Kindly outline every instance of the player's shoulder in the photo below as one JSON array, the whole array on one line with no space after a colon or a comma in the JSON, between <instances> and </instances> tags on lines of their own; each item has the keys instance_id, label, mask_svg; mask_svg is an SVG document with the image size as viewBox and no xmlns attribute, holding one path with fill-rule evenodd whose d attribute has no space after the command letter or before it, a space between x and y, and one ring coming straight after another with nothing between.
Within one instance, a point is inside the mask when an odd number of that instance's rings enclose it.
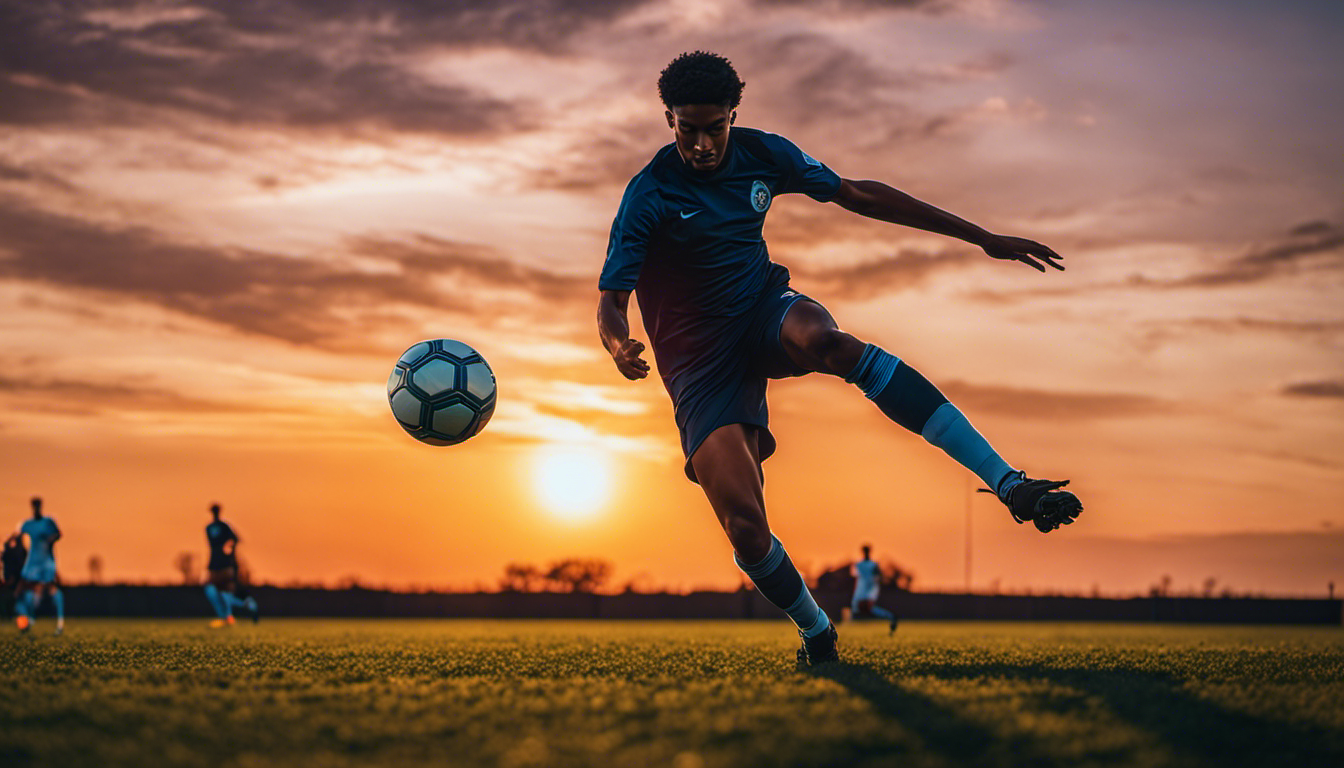
<instances>
[{"instance_id":1,"label":"player's shoulder","mask_svg":"<svg viewBox=\"0 0 1344 768\"><path fill-rule=\"evenodd\" d=\"M732 131L733 139L739 151L753 158L759 163L774 166L786 166L796 164L791 158L802 151L790 140L779 134L748 127L734 127Z\"/></svg>"},{"instance_id":2,"label":"player's shoulder","mask_svg":"<svg viewBox=\"0 0 1344 768\"><path fill-rule=\"evenodd\" d=\"M622 198L622 208L629 210L635 208L658 208L666 197L666 191L677 185L678 179L673 161L681 162L674 145L668 144L659 150L651 160L629 180Z\"/></svg>"},{"instance_id":3,"label":"player's shoulder","mask_svg":"<svg viewBox=\"0 0 1344 768\"><path fill-rule=\"evenodd\" d=\"M658 192L661 188L677 183L674 163L681 163L674 144L669 143L658 150L650 161L632 177L627 187L627 198L633 193L645 195Z\"/></svg>"},{"instance_id":4,"label":"player's shoulder","mask_svg":"<svg viewBox=\"0 0 1344 768\"><path fill-rule=\"evenodd\" d=\"M777 152L784 149L795 147L793 142L780 134L760 129L744 127L733 127L732 134L734 141L747 148L760 151Z\"/></svg>"}]
</instances>

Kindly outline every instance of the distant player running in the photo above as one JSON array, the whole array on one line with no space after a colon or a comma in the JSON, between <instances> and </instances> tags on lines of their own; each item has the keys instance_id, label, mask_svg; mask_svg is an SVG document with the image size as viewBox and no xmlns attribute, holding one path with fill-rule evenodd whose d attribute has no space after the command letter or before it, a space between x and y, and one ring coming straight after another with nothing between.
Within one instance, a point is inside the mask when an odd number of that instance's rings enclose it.
<instances>
[{"instance_id":1,"label":"distant player running","mask_svg":"<svg viewBox=\"0 0 1344 768\"><path fill-rule=\"evenodd\" d=\"M871 545L862 545L863 559L852 565L852 572L856 580L851 603L851 612L854 619L873 617L889 620L889 633L895 633L898 622L895 614L877 605L882 575L880 566L871 559Z\"/></svg>"},{"instance_id":2,"label":"distant player running","mask_svg":"<svg viewBox=\"0 0 1344 768\"><path fill-rule=\"evenodd\" d=\"M217 503L210 505L212 520L206 527L206 535L210 550L207 581L204 591L218 617L209 623L214 629L234 625L233 608L242 607L250 611L254 622L259 620L258 605L253 597L240 598L235 593L238 587L238 572L236 550L239 540L231 525L220 518L221 506Z\"/></svg>"},{"instance_id":3,"label":"distant player running","mask_svg":"<svg viewBox=\"0 0 1344 768\"><path fill-rule=\"evenodd\" d=\"M733 126L744 85L728 60L714 54L697 52L680 55L661 74L658 87L674 137L628 185L613 224L599 286L598 330L621 375L633 380L648 376L643 343L629 337L628 301L634 290L664 383L673 402L689 479L700 484L735 550L735 560L764 596L793 619L803 640L797 656L802 665L837 659L836 633L767 523L761 462L774 452L765 399L767 380L821 371L852 382L894 422L920 435L979 476L1020 523L1031 519L1042 532L1072 522L1082 508L1076 496L1060 489L1067 481L1033 480L1006 463L937 388L902 360L841 330L823 305L790 289L788 269L771 261L760 231L774 195L800 192L868 217L955 237L980 246L992 258L1021 262L1036 269L1063 269L1052 249L1027 239L996 235L879 182L844 180L779 135Z\"/></svg>"},{"instance_id":4,"label":"distant player running","mask_svg":"<svg viewBox=\"0 0 1344 768\"><path fill-rule=\"evenodd\" d=\"M64 629L64 596L57 583L56 565L54 558L54 544L62 537L59 528L52 518L43 515L41 497L33 497L31 501L32 517L21 524L18 530L19 536L28 536L28 556L19 577L16 623L21 632L27 632L31 626L44 595L51 595L57 618L55 634L62 634Z\"/></svg>"}]
</instances>

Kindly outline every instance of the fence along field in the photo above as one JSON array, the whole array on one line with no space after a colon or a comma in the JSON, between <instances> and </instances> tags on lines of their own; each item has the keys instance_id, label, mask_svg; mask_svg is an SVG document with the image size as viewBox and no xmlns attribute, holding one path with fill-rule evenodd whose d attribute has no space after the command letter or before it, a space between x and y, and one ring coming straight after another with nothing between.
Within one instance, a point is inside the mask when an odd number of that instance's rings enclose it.
<instances>
[{"instance_id":1,"label":"fence along field","mask_svg":"<svg viewBox=\"0 0 1344 768\"><path fill-rule=\"evenodd\" d=\"M796 671L792 663L795 641L785 622L412 621L278 620L211 633L197 621L85 620L58 639L44 634L0 639L0 762L6 765L117 766L297 766L394 765L513 766L781 766L1110 765L1115 766L1344 765L1344 635L1338 628L915 622L890 639L878 623L843 626L843 664L817 674Z\"/></svg>"}]
</instances>

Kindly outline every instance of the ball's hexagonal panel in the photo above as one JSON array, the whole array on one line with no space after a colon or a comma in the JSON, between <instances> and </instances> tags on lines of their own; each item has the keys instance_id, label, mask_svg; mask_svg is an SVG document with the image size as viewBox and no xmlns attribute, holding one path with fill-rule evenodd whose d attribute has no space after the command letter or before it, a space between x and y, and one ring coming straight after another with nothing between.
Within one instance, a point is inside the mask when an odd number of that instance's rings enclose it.
<instances>
[{"instance_id":1,"label":"ball's hexagonal panel","mask_svg":"<svg viewBox=\"0 0 1344 768\"><path fill-rule=\"evenodd\" d=\"M451 355L458 358L463 359L476 355L476 351L468 345L459 341L448 339L440 340L441 349Z\"/></svg>"},{"instance_id":2,"label":"ball's hexagonal panel","mask_svg":"<svg viewBox=\"0 0 1344 768\"><path fill-rule=\"evenodd\" d=\"M411 372L411 381L431 398L437 397L454 389L458 365L450 361L441 359L431 359Z\"/></svg>"},{"instance_id":3,"label":"ball's hexagonal panel","mask_svg":"<svg viewBox=\"0 0 1344 768\"><path fill-rule=\"evenodd\" d=\"M397 420L404 425L414 428L421 427L421 401L413 393L406 389L402 389L392 396L390 400L392 410Z\"/></svg>"},{"instance_id":4,"label":"ball's hexagonal panel","mask_svg":"<svg viewBox=\"0 0 1344 768\"><path fill-rule=\"evenodd\" d=\"M400 362L408 366L419 360L431 351L432 347L429 342L420 342L407 349L399 359Z\"/></svg>"},{"instance_id":5,"label":"ball's hexagonal panel","mask_svg":"<svg viewBox=\"0 0 1344 768\"><path fill-rule=\"evenodd\" d=\"M468 406L460 403L456 403L435 410L432 414L430 427L436 432L455 437L461 435L470 424L476 412Z\"/></svg>"},{"instance_id":6,"label":"ball's hexagonal panel","mask_svg":"<svg viewBox=\"0 0 1344 768\"><path fill-rule=\"evenodd\" d=\"M387 388L387 392L390 397L395 389L401 384L403 375L403 369L399 368L394 368L389 378Z\"/></svg>"},{"instance_id":7,"label":"ball's hexagonal panel","mask_svg":"<svg viewBox=\"0 0 1344 768\"><path fill-rule=\"evenodd\" d=\"M483 401L490 397L495 391L495 380L489 367L483 362L476 362L465 365L466 377L466 391L479 400Z\"/></svg>"}]
</instances>

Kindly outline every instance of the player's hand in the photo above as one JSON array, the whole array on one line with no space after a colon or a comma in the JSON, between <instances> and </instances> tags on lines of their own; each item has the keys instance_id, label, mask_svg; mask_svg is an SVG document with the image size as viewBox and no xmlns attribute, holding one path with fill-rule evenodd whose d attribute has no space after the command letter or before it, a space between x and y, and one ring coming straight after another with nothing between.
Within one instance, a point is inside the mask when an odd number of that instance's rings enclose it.
<instances>
[{"instance_id":1,"label":"player's hand","mask_svg":"<svg viewBox=\"0 0 1344 768\"><path fill-rule=\"evenodd\" d=\"M613 358L620 373L630 380L637 380L647 377L649 370L649 364L639 356L646 349L644 344L638 340L626 338L612 354Z\"/></svg>"},{"instance_id":2,"label":"player's hand","mask_svg":"<svg viewBox=\"0 0 1344 768\"><path fill-rule=\"evenodd\" d=\"M1020 261L1042 272L1046 271L1044 264L1061 271L1066 268L1055 261L1063 258L1048 247L1028 239L1008 236L994 235L982 247L989 256L996 259Z\"/></svg>"}]
</instances>

